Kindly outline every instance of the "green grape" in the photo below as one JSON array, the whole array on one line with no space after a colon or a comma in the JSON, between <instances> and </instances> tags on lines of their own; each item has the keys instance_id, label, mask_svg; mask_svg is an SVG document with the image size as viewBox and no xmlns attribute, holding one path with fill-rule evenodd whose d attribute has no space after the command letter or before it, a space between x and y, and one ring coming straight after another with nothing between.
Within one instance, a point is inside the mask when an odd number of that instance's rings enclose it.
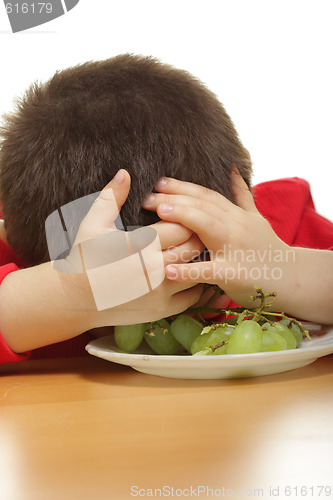
<instances>
[{"instance_id":1,"label":"green grape","mask_svg":"<svg viewBox=\"0 0 333 500\"><path fill-rule=\"evenodd\" d=\"M263 333L260 326L255 321L251 320L245 320L236 326L236 327L230 337L227 347L227 354L239 354L260 352L262 349L262 339Z\"/></svg>"},{"instance_id":2,"label":"green grape","mask_svg":"<svg viewBox=\"0 0 333 500\"><path fill-rule=\"evenodd\" d=\"M196 356L202 356L211 355L212 353L212 349L208 347L204 348L204 349L197 352L192 355Z\"/></svg>"},{"instance_id":3,"label":"green grape","mask_svg":"<svg viewBox=\"0 0 333 500\"><path fill-rule=\"evenodd\" d=\"M279 324L282 322L275 322L273 326L269 323L265 323L262 327L262 328L276 333L282 336L286 341L287 345L287 349L295 349L296 347L296 339L292 331L284 325Z\"/></svg>"},{"instance_id":4,"label":"green grape","mask_svg":"<svg viewBox=\"0 0 333 500\"><path fill-rule=\"evenodd\" d=\"M172 334L170 330L170 324L164 319L162 319L157 322L151 323L146 326L146 330L154 326L154 336L151 336L146 333L145 332L144 337L149 346L158 354L165 355L170 355L177 354L179 350L180 345L177 341ZM166 330L165 334L160 327Z\"/></svg>"},{"instance_id":5,"label":"green grape","mask_svg":"<svg viewBox=\"0 0 333 500\"><path fill-rule=\"evenodd\" d=\"M205 333L197 337L193 342L190 349L191 354L193 355L199 352L205 348L205 344L207 339L210 335L210 332L206 333Z\"/></svg>"},{"instance_id":6,"label":"green grape","mask_svg":"<svg viewBox=\"0 0 333 500\"><path fill-rule=\"evenodd\" d=\"M303 335L300 328L295 323L291 323L291 327L289 329L290 321L290 320L286 318L281 320L280 323L287 327L290 331L291 330L295 337L296 341L296 346L297 348L302 340L303 336Z\"/></svg>"},{"instance_id":7,"label":"green grape","mask_svg":"<svg viewBox=\"0 0 333 500\"><path fill-rule=\"evenodd\" d=\"M229 342L229 340L234 329L235 328L229 327L220 327L213 331L210 336L207 340L209 342L207 342L209 346L214 346L224 341ZM227 352L227 343L222 346L218 347L217 349L213 350L212 355L219 355L226 354Z\"/></svg>"},{"instance_id":8,"label":"green grape","mask_svg":"<svg viewBox=\"0 0 333 500\"><path fill-rule=\"evenodd\" d=\"M187 351L191 351L191 346L193 342L200 334L202 330L202 325L192 317L184 314L178 316L171 324L171 332L174 337Z\"/></svg>"},{"instance_id":9,"label":"green grape","mask_svg":"<svg viewBox=\"0 0 333 500\"><path fill-rule=\"evenodd\" d=\"M229 340L231 333L233 329L230 327L223 327L221 326L212 331L203 334L196 338L193 342L190 349L192 355L202 350L207 347L213 346L225 340Z\"/></svg>"},{"instance_id":10,"label":"green grape","mask_svg":"<svg viewBox=\"0 0 333 500\"><path fill-rule=\"evenodd\" d=\"M272 331L265 331L263 334L262 343L263 341L262 348L262 352L278 351L287 349L287 343L285 339L280 335L279 334Z\"/></svg>"},{"instance_id":11,"label":"green grape","mask_svg":"<svg viewBox=\"0 0 333 500\"><path fill-rule=\"evenodd\" d=\"M114 335L115 341L118 347L122 350L127 352L131 352L138 348L142 341L146 328L146 324L134 324L132 325L118 325L114 327Z\"/></svg>"},{"instance_id":12,"label":"green grape","mask_svg":"<svg viewBox=\"0 0 333 500\"><path fill-rule=\"evenodd\" d=\"M212 355L222 355L227 354L227 350L228 344L224 344L223 346L219 347L212 352Z\"/></svg>"}]
</instances>

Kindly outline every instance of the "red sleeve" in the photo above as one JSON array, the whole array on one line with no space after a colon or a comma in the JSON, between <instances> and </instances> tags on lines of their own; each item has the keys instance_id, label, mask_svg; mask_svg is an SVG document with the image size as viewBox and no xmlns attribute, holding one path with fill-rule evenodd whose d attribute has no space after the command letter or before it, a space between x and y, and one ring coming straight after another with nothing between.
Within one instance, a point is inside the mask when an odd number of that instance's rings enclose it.
<instances>
[{"instance_id":1,"label":"red sleeve","mask_svg":"<svg viewBox=\"0 0 333 500\"><path fill-rule=\"evenodd\" d=\"M36 349L31 352L16 354L8 347L0 332L0 364L22 361L26 360L30 358L33 359L61 357L65 356L66 357L88 355L88 354L85 350L85 345L92 339L88 332L72 339ZM0 240L0 285L5 277L11 272L18 270L21 264L14 251L7 245Z\"/></svg>"},{"instance_id":2,"label":"red sleeve","mask_svg":"<svg viewBox=\"0 0 333 500\"><path fill-rule=\"evenodd\" d=\"M0 364L10 363L12 362L23 361L29 358L30 353L17 354L12 351L7 345L0 333ZM0 285L4 278L11 272L18 270L17 265L13 263L9 263L0 267ZM0 247L1 249L1 244Z\"/></svg>"},{"instance_id":3,"label":"red sleeve","mask_svg":"<svg viewBox=\"0 0 333 500\"><path fill-rule=\"evenodd\" d=\"M273 229L279 237L289 245L317 249L333 249L333 223L317 213L312 199L309 184L306 180L298 178L286 178L259 184L253 188L254 197L256 205L259 211L270 223Z\"/></svg>"},{"instance_id":4,"label":"red sleeve","mask_svg":"<svg viewBox=\"0 0 333 500\"><path fill-rule=\"evenodd\" d=\"M42 359L60 357L89 356L85 349L86 344L91 341L92 337L89 333L84 333L74 338L65 341L35 349L33 351L19 354L14 353L8 346L0 333L0 364L12 363L13 362L24 361L28 359ZM11 272L18 270L22 266L14 251L7 245L0 240L0 285L5 277Z\"/></svg>"}]
</instances>

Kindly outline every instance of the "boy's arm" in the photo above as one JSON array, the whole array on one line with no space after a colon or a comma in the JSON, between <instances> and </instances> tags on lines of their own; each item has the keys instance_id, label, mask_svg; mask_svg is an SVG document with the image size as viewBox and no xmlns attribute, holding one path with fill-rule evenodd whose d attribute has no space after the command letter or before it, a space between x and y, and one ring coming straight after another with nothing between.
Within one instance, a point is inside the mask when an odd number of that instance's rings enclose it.
<instances>
[{"instance_id":1,"label":"boy's arm","mask_svg":"<svg viewBox=\"0 0 333 500\"><path fill-rule=\"evenodd\" d=\"M51 262L34 267L20 270L7 275L0 288L0 330L3 338L10 349L16 353L24 352L39 347L66 340L82 333L95 325L94 313L90 300L89 287L86 282L86 276L82 274L68 274L60 279Z\"/></svg>"},{"instance_id":2,"label":"boy's arm","mask_svg":"<svg viewBox=\"0 0 333 500\"><path fill-rule=\"evenodd\" d=\"M156 320L181 312L198 300L203 286L172 282L165 278L158 287L134 300L111 308L98 311L88 278L86 273L58 272L53 263L49 262L35 267L20 270L7 274L0 287L0 331L9 348L13 351L19 353L68 339L93 328L110 325L138 323ZM114 222L129 192L130 179L128 173L123 171L122 183L117 182L115 178L100 194L79 229L77 240L82 242L115 230ZM192 253L197 254L202 251L203 246L199 239L189 230L180 225L161 222L154 224L161 244L164 265L173 262L180 262L184 251L190 261ZM119 277L112 282L112 274L110 279L115 291L122 286L131 287L133 283L125 282ZM105 252L109 252L111 247L106 247Z\"/></svg>"},{"instance_id":3,"label":"boy's arm","mask_svg":"<svg viewBox=\"0 0 333 500\"><path fill-rule=\"evenodd\" d=\"M97 311L88 279L86 274L62 274L60 279L51 262L21 270L8 274L0 287L0 331L4 340L12 351L19 353L66 340L94 328L110 325L140 323L157 320L181 312L197 302L202 292L202 287L198 285L178 283L165 279L159 287L135 300L107 310ZM197 245L192 242L182 247L188 252L194 251Z\"/></svg>"},{"instance_id":4,"label":"boy's arm","mask_svg":"<svg viewBox=\"0 0 333 500\"><path fill-rule=\"evenodd\" d=\"M184 283L209 283L216 284L221 288L237 303L245 307L250 307L254 305L248 298L254 293L254 286L260 286L266 292L276 291L278 295L274 302L274 309L283 311L299 318L322 323L333 323L333 253L329 251L290 247L278 238L267 221L260 215L255 206L252 195L240 176L235 174L234 183L238 206L233 204L221 195L200 186L171 179L165 179L156 186L159 193L151 195L144 205L146 209L155 210L163 220L177 222L187 226L198 235L210 253L210 261L167 266L166 275L171 279Z\"/></svg>"}]
</instances>

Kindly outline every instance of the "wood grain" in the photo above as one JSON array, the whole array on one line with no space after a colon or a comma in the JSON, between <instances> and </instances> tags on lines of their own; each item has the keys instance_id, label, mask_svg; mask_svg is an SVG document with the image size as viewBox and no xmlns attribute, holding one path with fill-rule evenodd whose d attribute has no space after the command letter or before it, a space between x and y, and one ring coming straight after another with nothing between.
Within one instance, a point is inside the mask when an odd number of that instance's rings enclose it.
<instances>
[{"instance_id":1,"label":"wood grain","mask_svg":"<svg viewBox=\"0 0 333 500\"><path fill-rule=\"evenodd\" d=\"M190 495L200 485L213 491L200 494L200 498L224 497L241 498L269 498L272 487L332 484L333 472L333 354L320 359L306 367L281 374L263 377L232 380L180 380L144 375L129 368L91 357L31 361L0 367L0 500L79 499L135 499L136 486L143 490L167 487L166 492L174 488L174 498L183 498L176 494L177 487ZM284 498L280 489L279 499Z\"/></svg>"}]
</instances>

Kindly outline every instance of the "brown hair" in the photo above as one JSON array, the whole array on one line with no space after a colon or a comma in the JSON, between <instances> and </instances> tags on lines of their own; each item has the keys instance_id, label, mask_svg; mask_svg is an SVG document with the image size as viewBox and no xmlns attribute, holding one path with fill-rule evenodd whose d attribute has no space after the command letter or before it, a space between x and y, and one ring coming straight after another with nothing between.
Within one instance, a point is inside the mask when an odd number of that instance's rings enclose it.
<instances>
[{"instance_id":1,"label":"brown hair","mask_svg":"<svg viewBox=\"0 0 333 500\"><path fill-rule=\"evenodd\" d=\"M145 225L155 222L157 216L140 208L143 200L152 189L155 182L162 176L169 176L203 185L233 200L230 174L234 162L250 187L251 162L247 152L241 143L232 122L215 95L189 73L164 64L153 58L125 54L103 61L86 63L58 72L45 84L34 83L17 103L15 112L5 117L4 125L1 129L0 174L0 197L2 201L8 241L25 263L30 266L49 260L44 226L47 216L62 205L103 188L121 167L129 171L132 179L131 191L121 213L124 226Z\"/></svg>"}]
</instances>

